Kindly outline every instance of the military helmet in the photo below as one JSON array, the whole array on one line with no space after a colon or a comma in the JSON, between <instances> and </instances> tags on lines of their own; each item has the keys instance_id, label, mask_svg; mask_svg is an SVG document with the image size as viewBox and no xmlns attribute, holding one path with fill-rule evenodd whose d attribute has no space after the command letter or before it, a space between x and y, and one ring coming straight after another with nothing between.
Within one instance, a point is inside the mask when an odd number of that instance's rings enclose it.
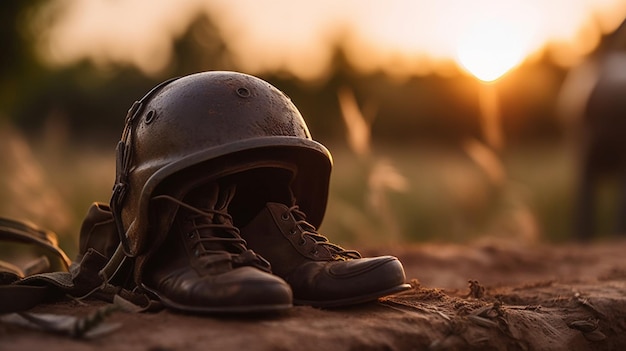
<instances>
[{"instance_id":1,"label":"military helmet","mask_svg":"<svg viewBox=\"0 0 626 351\"><path fill-rule=\"evenodd\" d=\"M312 139L306 124L299 111L285 94L267 82L251 75L226 71L209 71L172 79L159 84L133 105L128 112L122 137L117 147L116 180L111 201L111 206L126 256L138 256L148 250L165 235L149 225L151 202L157 194L169 193L181 199L185 192L198 182L261 167L280 167L290 169L293 173L291 184L293 194L310 222L317 227L321 224L326 207L332 159L330 152L322 145ZM167 219L158 218L160 223L173 219L172 208Z\"/></svg>"}]
</instances>

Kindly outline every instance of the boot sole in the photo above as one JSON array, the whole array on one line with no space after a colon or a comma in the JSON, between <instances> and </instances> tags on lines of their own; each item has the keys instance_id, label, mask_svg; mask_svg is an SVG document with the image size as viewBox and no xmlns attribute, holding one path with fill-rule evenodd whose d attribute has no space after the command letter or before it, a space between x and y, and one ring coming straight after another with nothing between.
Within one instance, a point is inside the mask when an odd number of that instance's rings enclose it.
<instances>
[{"instance_id":1,"label":"boot sole","mask_svg":"<svg viewBox=\"0 0 626 351\"><path fill-rule=\"evenodd\" d=\"M158 294L157 292L143 285L143 288L152 294L166 307L175 310L183 312L199 314L242 314L265 313L278 312L290 309L294 306L291 304L275 304L271 305L267 304L257 305L233 306L191 306L178 303Z\"/></svg>"},{"instance_id":2,"label":"boot sole","mask_svg":"<svg viewBox=\"0 0 626 351\"><path fill-rule=\"evenodd\" d=\"M347 298L332 300L318 301L302 300L294 297L294 305L305 305L314 307L325 308L341 307L359 304L373 301L378 299L378 298L408 290L412 288L410 284L402 284L389 289L364 295Z\"/></svg>"}]
</instances>

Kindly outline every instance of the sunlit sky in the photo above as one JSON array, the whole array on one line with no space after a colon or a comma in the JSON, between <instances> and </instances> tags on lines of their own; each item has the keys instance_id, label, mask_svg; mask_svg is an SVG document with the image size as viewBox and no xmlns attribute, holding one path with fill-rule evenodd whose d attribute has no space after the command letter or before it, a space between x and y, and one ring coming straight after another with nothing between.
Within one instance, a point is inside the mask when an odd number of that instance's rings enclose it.
<instances>
[{"instance_id":1,"label":"sunlit sky","mask_svg":"<svg viewBox=\"0 0 626 351\"><path fill-rule=\"evenodd\" d=\"M328 70L334 44L342 44L351 63L364 72L379 70L399 76L447 72L452 62L482 80L491 81L527 59L531 59L551 43L550 57L558 64L572 65L596 46L600 35L616 28L626 15L626 0L317 0L305 1L283 0L158 0L53 0L50 5L63 4L66 8L52 29L41 35L41 53L51 64L68 64L87 57L100 65L119 63L135 65L148 74L156 74L163 70L170 58L173 38L183 33L190 22L200 11L208 11L225 37L239 67L250 74L281 69L304 79L314 79L324 75Z\"/></svg>"}]
</instances>

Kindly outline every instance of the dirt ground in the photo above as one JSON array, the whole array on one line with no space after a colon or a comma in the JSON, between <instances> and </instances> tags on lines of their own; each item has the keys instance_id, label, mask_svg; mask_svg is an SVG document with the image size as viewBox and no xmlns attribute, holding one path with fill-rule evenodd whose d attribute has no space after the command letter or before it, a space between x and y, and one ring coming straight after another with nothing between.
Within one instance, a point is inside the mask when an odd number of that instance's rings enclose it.
<instances>
[{"instance_id":1,"label":"dirt ground","mask_svg":"<svg viewBox=\"0 0 626 351\"><path fill-rule=\"evenodd\" d=\"M104 337L82 340L36 331L0 322L0 350L136 350L157 351L190 350L509 350L626 350L626 241L601 242L590 245L527 245L486 241L470 245L427 244L410 247L392 247L360 250L366 255L393 254L401 259L414 289L379 301L348 308L325 310L299 306L281 314L233 317L181 315L167 311L152 313L113 312L104 322L120 328ZM105 304L93 301L84 306L74 300L36 307L33 312L86 316Z\"/></svg>"}]
</instances>

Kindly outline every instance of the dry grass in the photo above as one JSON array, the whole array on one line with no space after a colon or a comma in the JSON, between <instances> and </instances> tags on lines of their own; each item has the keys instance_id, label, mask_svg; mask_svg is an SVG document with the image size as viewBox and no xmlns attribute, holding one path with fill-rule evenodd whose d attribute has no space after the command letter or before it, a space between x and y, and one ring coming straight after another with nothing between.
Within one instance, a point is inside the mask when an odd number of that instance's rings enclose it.
<instances>
[{"instance_id":1,"label":"dry grass","mask_svg":"<svg viewBox=\"0 0 626 351\"><path fill-rule=\"evenodd\" d=\"M57 233L61 247L73 258L77 250L78 235L83 216L92 202L97 201L107 202L114 177L114 152L96 148L93 145L77 145L44 139L27 140L22 134L9 126L5 125L0 128L0 147L3 151L0 156L3 166L0 172L0 194L3 200L0 204L0 216L29 221Z\"/></svg>"},{"instance_id":2,"label":"dry grass","mask_svg":"<svg viewBox=\"0 0 626 351\"><path fill-rule=\"evenodd\" d=\"M352 242L390 243L416 241L465 242L487 236L527 242L544 241L561 241L569 238L571 205L573 200L573 177L571 163L566 150L562 145L552 144L512 149L502 156L502 162L508 171L506 179L494 182L494 174L490 174L470 156L462 146L439 147L424 145L402 146L381 145L374 149L395 166L394 172L401 174L406 181L406 188L401 192L387 191L387 204L393 213L399 233L390 234L379 213L367 205L367 186L368 168L346 147L330 147L335 159L328 212L322 229L329 236Z\"/></svg>"}]
</instances>

